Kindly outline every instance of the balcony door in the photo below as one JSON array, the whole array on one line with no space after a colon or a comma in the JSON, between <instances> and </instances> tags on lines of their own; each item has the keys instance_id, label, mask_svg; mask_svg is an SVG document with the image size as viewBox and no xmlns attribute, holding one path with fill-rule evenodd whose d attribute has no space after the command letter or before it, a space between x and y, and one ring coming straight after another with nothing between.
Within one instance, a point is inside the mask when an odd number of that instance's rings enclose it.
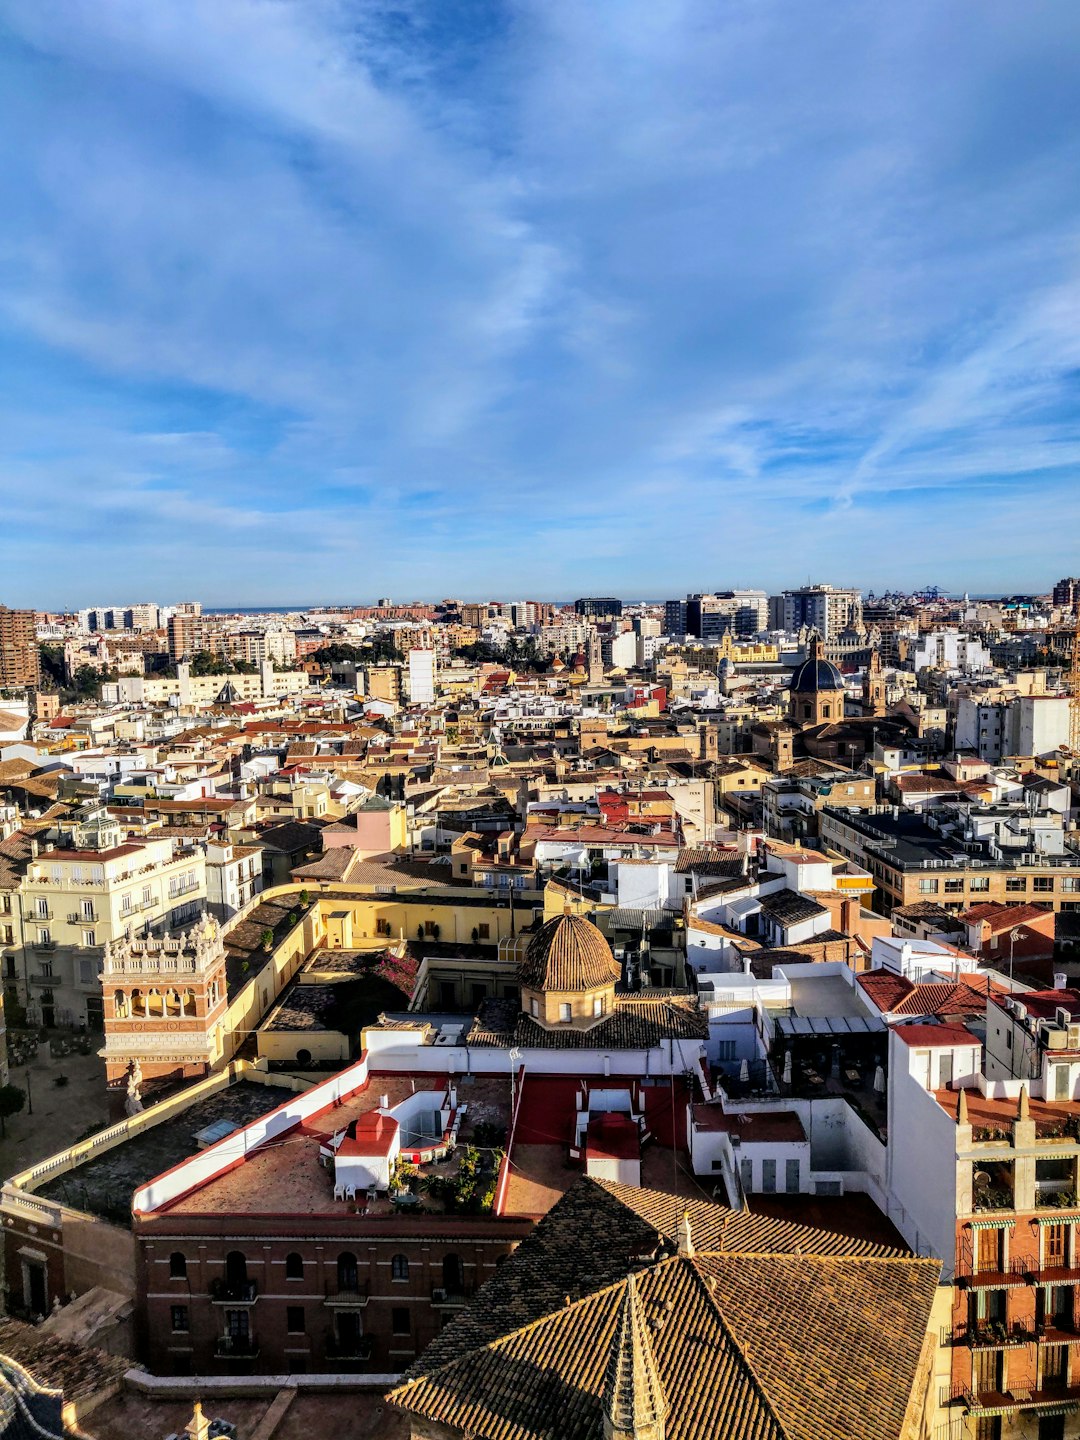
<instances>
[{"instance_id":1,"label":"balcony door","mask_svg":"<svg viewBox=\"0 0 1080 1440\"><path fill-rule=\"evenodd\" d=\"M976 1272L1001 1271L1002 1230L994 1228L976 1230Z\"/></svg>"}]
</instances>

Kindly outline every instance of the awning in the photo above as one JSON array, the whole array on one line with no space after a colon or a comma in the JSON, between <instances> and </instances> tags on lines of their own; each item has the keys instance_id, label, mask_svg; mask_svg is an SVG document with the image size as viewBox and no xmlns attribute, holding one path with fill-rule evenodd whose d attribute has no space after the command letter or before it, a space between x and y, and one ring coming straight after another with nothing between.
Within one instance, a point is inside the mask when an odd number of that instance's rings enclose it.
<instances>
[{"instance_id":1,"label":"awning","mask_svg":"<svg viewBox=\"0 0 1080 1440\"><path fill-rule=\"evenodd\" d=\"M1014 1218L1011 1214L1008 1218L981 1219L970 1221L971 1230L982 1230L1005 1229L1010 1228L1014 1223Z\"/></svg>"},{"instance_id":2,"label":"awning","mask_svg":"<svg viewBox=\"0 0 1080 1440\"><path fill-rule=\"evenodd\" d=\"M1062 1224L1075 1224L1080 1223L1080 1213L1074 1212L1063 1212L1056 1215L1036 1217L1035 1224L1041 1227Z\"/></svg>"},{"instance_id":3,"label":"awning","mask_svg":"<svg viewBox=\"0 0 1080 1440\"><path fill-rule=\"evenodd\" d=\"M882 1033L887 1029L884 1021L877 1017L843 1016L830 1017L793 1015L780 1017L775 1023L775 1030L782 1036L793 1038L816 1036L827 1036L860 1035Z\"/></svg>"}]
</instances>

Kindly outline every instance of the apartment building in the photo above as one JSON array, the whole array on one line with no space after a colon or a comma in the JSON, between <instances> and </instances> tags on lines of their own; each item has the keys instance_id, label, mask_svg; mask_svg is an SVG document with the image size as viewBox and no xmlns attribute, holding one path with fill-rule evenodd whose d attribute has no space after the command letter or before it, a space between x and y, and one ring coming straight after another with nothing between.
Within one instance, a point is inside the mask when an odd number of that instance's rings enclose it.
<instances>
[{"instance_id":1,"label":"apartment building","mask_svg":"<svg viewBox=\"0 0 1080 1440\"><path fill-rule=\"evenodd\" d=\"M816 630L826 644L833 643L844 629L857 628L862 622L862 593L855 589L834 588L826 583L783 591L782 600L782 628L789 633L796 633L803 629Z\"/></svg>"},{"instance_id":2,"label":"apartment building","mask_svg":"<svg viewBox=\"0 0 1080 1440\"><path fill-rule=\"evenodd\" d=\"M883 911L930 900L955 913L979 903L1035 903L1055 911L1080 909L1080 853L1067 842L1058 816L1030 814L1024 806L942 807L923 816L881 805L860 811L829 805L818 814L821 843L871 872L877 881Z\"/></svg>"},{"instance_id":3,"label":"apartment building","mask_svg":"<svg viewBox=\"0 0 1080 1440\"><path fill-rule=\"evenodd\" d=\"M36 633L35 611L29 610L16 610L0 605L0 688L37 687L40 683L40 657Z\"/></svg>"},{"instance_id":4,"label":"apartment building","mask_svg":"<svg viewBox=\"0 0 1080 1440\"><path fill-rule=\"evenodd\" d=\"M947 1433L996 1440L1030 1437L1053 1440L1080 1435L1080 1253L1077 1239L1080 1211L1080 992L1065 989L988 997L985 1060L979 1033L963 1025L914 1022L893 1027L890 1055L889 1127L893 1197L907 1239L943 1257L945 1278L953 1280L953 1310L946 1338L952 1352L952 1380L944 1398L958 1424Z\"/></svg>"},{"instance_id":5,"label":"apartment building","mask_svg":"<svg viewBox=\"0 0 1080 1440\"><path fill-rule=\"evenodd\" d=\"M26 858L19 864L16 889L7 891L8 909L0 918L5 995L25 1007L32 1024L101 1028L105 1019L100 974L105 947L127 937L157 935L190 925L206 907L205 859L202 850L167 838L125 841L119 824L103 809L78 822L56 846L30 841Z\"/></svg>"}]
</instances>

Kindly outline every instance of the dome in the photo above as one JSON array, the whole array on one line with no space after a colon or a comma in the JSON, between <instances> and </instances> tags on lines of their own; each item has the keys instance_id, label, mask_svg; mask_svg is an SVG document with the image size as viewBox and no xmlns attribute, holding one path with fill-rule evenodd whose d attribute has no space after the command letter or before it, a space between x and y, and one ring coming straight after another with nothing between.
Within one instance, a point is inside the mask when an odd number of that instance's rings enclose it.
<instances>
[{"instance_id":1,"label":"dome","mask_svg":"<svg viewBox=\"0 0 1080 1440\"><path fill-rule=\"evenodd\" d=\"M593 990L614 984L621 977L621 965L614 957L604 936L595 925L580 917L564 914L546 922L532 938L521 966L520 976L522 984L532 989L565 992Z\"/></svg>"},{"instance_id":2,"label":"dome","mask_svg":"<svg viewBox=\"0 0 1080 1440\"><path fill-rule=\"evenodd\" d=\"M800 694L816 693L822 691L843 691L845 687L842 675L836 666L824 659L811 656L795 669L789 687L792 692Z\"/></svg>"}]
</instances>

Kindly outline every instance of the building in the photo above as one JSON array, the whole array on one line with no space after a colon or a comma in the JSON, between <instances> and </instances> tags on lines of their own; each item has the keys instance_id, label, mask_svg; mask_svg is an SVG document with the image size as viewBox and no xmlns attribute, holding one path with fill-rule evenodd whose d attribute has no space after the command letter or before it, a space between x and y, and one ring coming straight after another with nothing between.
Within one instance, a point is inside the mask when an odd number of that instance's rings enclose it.
<instances>
[{"instance_id":1,"label":"building","mask_svg":"<svg viewBox=\"0 0 1080 1440\"><path fill-rule=\"evenodd\" d=\"M956 750L974 753L989 763L996 763L1008 756L1042 756L1052 754L1069 741L1070 729L1069 699L1065 696L1021 695L997 699L985 698L977 695L957 697L953 741Z\"/></svg>"},{"instance_id":2,"label":"building","mask_svg":"<svg viewBox=\"0 0 1080 1440\"><path fill-rule=\"evenodd\" d=\"M225 1048L224 1022L227 998L226 959L219 924L208 914L188 931L177 936L114 940L105 944L102 965L106 1070L107 1082L115 1085L135 1070L148 1080L203 1077L221 1059Z\"/></svg>"},{"instance_id":3,"label":"building","mask_svg":"<svg viewBox=\"0 0 1080 1440\"><path fill-rule=\"evenodd\" d=\"M409 1416L416 1440L459 1440L484 1434L538 1440L555 1435L583 1440L693 1440L734 1435L793 1440L911 1440L928 1433L937 1405L937 1262L820 1231L647 1189L585 1179L569 1192L504 1264L457 1324L436 1339L388 1398Z\"/></svg>"},{"instance_id":4,"label":"building","mask_svg":"<svg viewBox=\"0 0 1080 1440\"><path fill-rule=\"evenodd\" d=\"M708 594L688 594L686 602L686 632L706 641L719 639L728 634L750 639L768 628L768 597L764 591L750 590L731 590Z\"/></svg>"},{"instance_id":5,"label":"building","mask_svg":"<svg viewBox=\"0 0 1080 1440\"><path fill-rule=\"evenodd\" d=\"M1030 901L1052 910L1080 909L1080 854L1065 842L1058 815L1056 825L1047 817L1029 816L1023 806L940 806L928 817L891 806L876 806L856 812L835 803L821 809L818 819L820 842L873 874L884 913L928 900L956 914L980 903L1018 904ZM1040 850L1039 834L1043 825L1052 839Z\"/></svg>"},{"instance_id":6,"label":"building","mask_svg":"<svg viewBox=\"0 0 1080 1440\"><path fill-rule=\"evenodd\" d=\"M806 728L844 719L845 687L843 677L837 667L824 658L822 639L816 635L811 639L808 657L795 670L790 681L790 716L795 723Z\"/></svg>"},{"instance_id":7,"label":"building","mask_svg":"<svg viewBox=\"0 0 1080 1440\"><path fill-rule=\"evenodd\" d=\"M246 907L263 888L263 874L260 847L240 844L220 839L207 843L205 853L206 893L208 910L218 922L225 923Z\"/></svg>"},{"instance_id":8,"label":"building","mask_svg":"<svg viewBox=\"0 0 1080 1440\"><path fill-rule=\"evenodd\" d=\"M437 667L436 652L432 649L423 649L413 648L408 651L408 683L410 703L414 705L430 705L434 703L436 694L436 673Z\"/></svg>"},{"instance_id":9,"label":"building","mask_svg":"<svg viewBox=\"0 0 1080 1440\"><path fill-rule=\"evenodd\" d=\"M1080 994L1059 990L1012 995L990 994L987 1001L985 1061L980 1026L914 1022L892 1026L890 1038L889 1133L895 1217L909 1240L943 1257L945 1279L953 1281L953 1308L946 1336L952 1355L952 1385L946 1392L961 1433L996 1440L1077 1436L1080 1393L1080 1256L1077 1252L1080 1179Z\"/></svg>"},{"instance_id":10,"label":"building","mask_svg":"<svg viewBox=\"0 0 1080 1440\"><path fill-rule=\"evenodd\" d=\"M862 621L862 594L856 589L837 589L829 585L811 585L797 589L783 591L783 629L792 634L805 629L817 631L827 645L837 640L843 630L860 628Z\"/></svg>"},{"instance_id":11,"label":"building","mask_svg":"<svg viewBox=\"0 0 1080 1440\"><path fill-rule=\"evenodd\" d=\"M672 637L684 637L687 633L687 600L670 600L665 602L664 609L663 634Z\"/></svg>"},{"instance_id":12,"label":"building","mask_svg":"<svg viewBox=\"0 0 1080 1440\"><path fill-rule=\"evenodd\" d=\"M623 601L613 597L587 597L577 599L574 603L574 610L577 615L584 618L594 618L621 617L623 609Z\"/></svg>"},{"instance_id":13,"label":"building","mask_svg":"<svg viewBox=\"0 0 1080 1440\"><path fill-rule=\"evenodd\" d=\"M64 845L44 845L28 839L20 859L7 873L9 910L0 921L5 995L25 1006L31 1022L51 1028L64 1025L101 1029L105 1016L99 973L107 944L130 936L158 936L189 925L206 909L205 859L202 850L164 835L137 841L123 839L121 825L104 809L87 815L62 834Z\"/></svg>"},{"instance_id":14,"label":"building","mask_svg":"<svg viewBox=\"0 0 1080 1440\"><path fill-rule=\"evenodd\" d=\"M1080 598L1080 578L1074 577L1065 577L1054 584L1052 595L1052 602L1055 607L1070 608L1075 608Z\"/></svg>"},{"instance_id":15,"label":"building","mask_svg":"<svg viewBox=\"0 0 1080 1440\"><path fill-rule=\"evenodd\" d=\"M0 604L0 688L18 688L37 687L40 683L40 654L36 634L35 612L31 610L14 610Z\"/></svg>"},{"instance_id":16,"label":"building","mask_svg":"<svg viewBox=\"0 0 1080 1440\"><path fill-rule=\"evenodd\" d=\"M200 614L179 611L169 617L166 625L169 658L174 664L188 659L203 647L203 621Z\"/></svg>"}]
</instances>

